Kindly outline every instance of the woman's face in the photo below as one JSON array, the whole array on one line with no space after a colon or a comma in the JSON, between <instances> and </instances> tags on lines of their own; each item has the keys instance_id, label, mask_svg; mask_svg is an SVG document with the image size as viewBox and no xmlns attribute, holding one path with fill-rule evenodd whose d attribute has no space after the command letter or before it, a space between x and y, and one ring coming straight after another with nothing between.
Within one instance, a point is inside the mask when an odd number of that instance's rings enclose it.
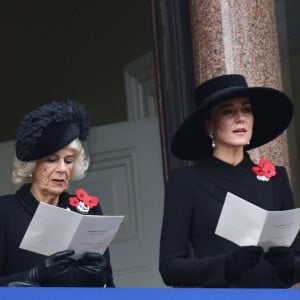
<instances>
[{"instance_id":1,"label":"woman's face","mask_svg":"<svg viewBox=\"0 0 300 300\"><path fill-rule=\"evenodd\" d=\"M215 140L216 148L220 149L224 148L233 148L243 146L249 143L252 136L254 118L252 112L250 100L244 97L224 101L218 104L213 107L211 113L210 118L207 122L207 130L212 132Z\"/></svg>"},{"instance_id":2,"label":"woman's face","mask_svg":"<svg viewBox=\"0 0 300 300\"><path fill-rule=\"evenodd\" d=\"M75 154L75 150L67 147L60 150L53 154L41 159L37 160L36 167L33 176L32 186L41 194L55 195L59 195L68 188L69 181L71 176L74 168Z\"/></svg>"}]
</instances>

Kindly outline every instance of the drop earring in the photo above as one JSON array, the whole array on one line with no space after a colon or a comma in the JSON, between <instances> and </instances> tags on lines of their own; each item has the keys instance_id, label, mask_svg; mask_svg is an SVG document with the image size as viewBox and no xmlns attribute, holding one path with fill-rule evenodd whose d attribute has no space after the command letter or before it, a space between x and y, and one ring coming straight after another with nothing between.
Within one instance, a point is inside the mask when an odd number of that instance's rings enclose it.
<instances>
[{"instance_id":1,"label":"drop earring","mask_svg":"<svg viewBox=\"0 0 300 300\"><path fill-rule=\"evenodd\" d=\"M208 135L211 139L211 147L213 148L217 147L216 146L215 142L214 137L212 130L211 133L210 131Z\"/></svg>"}]
</instances>

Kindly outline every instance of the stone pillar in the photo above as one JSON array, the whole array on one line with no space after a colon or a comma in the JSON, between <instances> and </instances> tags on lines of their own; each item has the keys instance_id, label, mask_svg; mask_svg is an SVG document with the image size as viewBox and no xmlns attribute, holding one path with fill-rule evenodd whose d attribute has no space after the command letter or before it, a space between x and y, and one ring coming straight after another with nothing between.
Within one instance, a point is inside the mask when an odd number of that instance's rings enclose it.
<instances>
[{"instance_id":1,"label":"stone pillar","mask_svg":"<svg viewBox=\"0 0 300 300\"><path fill-rule=\"evenodd\" d=\"M282 89L280 62L276 24L274 2L273 0L253 0L249 1L241 0L190 0L190 7L194 60L195 72L195 81L197 85L215 76L232 73L238 73L244 75L247 79L249 86L264 86ZM249 152L254 161L266 155L273 163L286 166L289 171L288 145L286 131L281 136L266 145ZM272 113L272 107L269 112Z\"/></svg>"}]
</instances>

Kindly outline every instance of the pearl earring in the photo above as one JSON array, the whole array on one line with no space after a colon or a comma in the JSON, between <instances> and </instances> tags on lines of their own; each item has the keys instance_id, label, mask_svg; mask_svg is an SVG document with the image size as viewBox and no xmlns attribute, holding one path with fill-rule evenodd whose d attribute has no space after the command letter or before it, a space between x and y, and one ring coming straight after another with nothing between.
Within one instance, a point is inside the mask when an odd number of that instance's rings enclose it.
<instances>
[{"instance_id":1,"label":"pearl earring","mask_svg":"<svg viewBox=\"0 0 300 300\"><path fill-rule=\"evenodd\" d=\"M217 147L216 146L215 142L214 137L212 130L211 133L210 131L208 135L211 139L211 147L213 148Z\"/></svg>"}]
</instances>

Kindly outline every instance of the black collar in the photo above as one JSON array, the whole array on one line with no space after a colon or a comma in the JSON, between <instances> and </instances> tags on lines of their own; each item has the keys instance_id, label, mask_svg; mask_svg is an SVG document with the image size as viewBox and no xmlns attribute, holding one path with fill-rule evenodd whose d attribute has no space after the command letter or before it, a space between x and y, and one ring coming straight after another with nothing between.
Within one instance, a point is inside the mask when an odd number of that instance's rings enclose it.
<instances>
[{"instance_id":1,"label":"black collar","mask_svg":"<svg viewBox=\"0 0 300 300\"><path fill-rule=\"evenodd\" d=\"M31 186L30 184L26 184L22 186L21 186L19 190L17 190L16 194L19 198L21 203L28 212L33 216L39 204L39 201L32 195L30 191ZM69 195L67 192L63 192L60 196L59 198L58 207L66 208L68 205L68 201Z\"/></svg>"}]
</instances>

